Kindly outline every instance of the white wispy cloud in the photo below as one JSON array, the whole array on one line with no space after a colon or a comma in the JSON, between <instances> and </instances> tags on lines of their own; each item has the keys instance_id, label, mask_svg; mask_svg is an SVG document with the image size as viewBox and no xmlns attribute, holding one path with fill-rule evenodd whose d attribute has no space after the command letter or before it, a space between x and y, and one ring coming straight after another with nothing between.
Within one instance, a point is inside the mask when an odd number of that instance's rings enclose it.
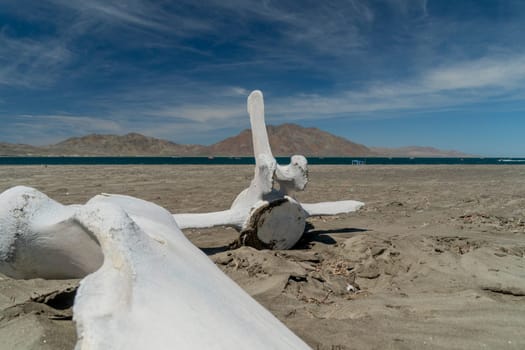
<instances>
[{"instance_id":1,"label":"white wispy cloud","mask_svg":"<svg viewBox=\"0 0 525 350\"><path fill-rule=\"evenodd\" d=\"M299 47L307 47L319 53L334 55L347 55L364 44L364 38L360 33L357 25L362 22L371 22L374 18L373 10L364 1L352 0L348 2L318 1L307 2L301 6L291 6L279 1L252 1L232 0L222 1L216 0L211 2L213 6L224 11L235 14L239 20L241 24L255 19L274 23L281 38L277 42L276 38L260 39L253 41L246 41L242 44L271 59L280 59L284 61L302 61L301 55L293 50Z\"/></svg>"},{"instance_id":2,"label":"white wispy cloud","mask_svg":"<svg viewBox=\"0 0 525 350\"><path fill-rule=\"evenodd\" d=\"M119 123L113 120L97 117L77 115L23 115L13 116L4 122L4 127L16 131L10 138L10 142L24 143L29 144L47 144L60 141L67 137L83 135L91 133L120 133L123 131Z\"/></svg>"},{"instance_id":3,"label":"white wispy cloud","mask_svg":"<svg viewBox=\"0 0 525 350\"><path fill-rule=\"evenodd\" d=\"M108 25L126 24L130 25L163 32L170 32L171 34L186 35L193 33L210 29L209 22L195 17L181 15L174 9L169 10L164 7L165 3L139 0L133 0L124 2L111 0L105 1L93 0L89 1L75 0L48 0L53 4L72 9L79 15L95 22L102 22Z\"/></svg>"},{"instance_id":4,"label":"white wispy cloud","mask_svg":"<svg viewBox=\"0 0 525 350\"><path fill-rule=\"evenodd\" d=\"M41 121L47 125L51 125L53 127L58 127L73 128L82 132L96 132L102 130L109 132L121 132L121 127L116 121L89 116L59 115L24 115L20 116L21 120L26 119L33 122L37 121Z\"/></svg>"},{"instance_id":5,"label":"white wispy cloud","mask_svg":"<svg viewBox=\"0 0 525 350\"><path fill-rule=\"evenodd\" d=\"M443 90L472 89L493 87L498 88L512 88L517 86L525 80L525 55L493 57L488 57L437 68L429 72L423 79L423 85L431 90Z\"/></svg>"},{"instance_id":6,"label":"white wispy cloud","mask_svg":"<svg viewBox=\"0 0 525 350\"><path fill-rule=\"evenodd\" d=\"M275 106L268 109L274 113L295 119L314 119L345 115L349 118L359 113L359 118L376 118L375 112L396 111L415 111L434 110L483 103L488 101L499 102L522 99L525 91L525 53L509 57L486 57L476 60L450 63L449 65L433 68L417 76L394 82L370 82L367 87L357 90L343 90L328 96L318 95L303 95L278 98Z\"/></svg>"},{"instance_id":7,"label":"white wispy cloud","mask_svg":"<svg viewBox=\"0 0 525 350\"><path fill-rule=\"evenodd\" d=\"M235 106L231 105L225 106L218 105L214 106L206 105L181 105L183 106L169 107L164 107L158 110L149 111L148 114L151 115L167 117L180 118L198 123L223 122L226 120L236 119L246 114L246 108L239 106Z\"/></svg>"},{"instance_id":8,"label":"white wispy cloud","mask_svg":"<svg viewBox=\"0 0 525 350\"><path fill-rule=\"evenodd\" d=\"M219 70L230 71L251 65L256 69L270 66L274 69L284 69L300 67L324 71L333 75L340 74L341 67L333 69L330 65L319 67L318 55L337 59L339 65L345 66L353 55L362 53L369 40L359 27L375 21L374 9L368 2L359 0L318 2L313 0L302 6L291 6L285 2L271 1L212 0L199 6L188 0L173 2L154 2L142 0L121 1L46 0L35 5L30 2L10 8L20 16L56 26L55 36L43 39L15 38L4 35L0 40L0 57L4 51L6 59L0 72L0 80L4 85L23 84L27 86L47 84L57 81L66 74L64 68L68 62L76 60L75 74L88 76L101 71L109 64L103 53L92 52L91 64L83 64L82 56L86 51L75 44L78 40L89 36L111 42L117 47L170 48L210 57L207 63L193 66L188 72ZM230 43L251 52L248 60L246 56L231 57L227 60L212 56L211 48L198 48L188 44L183 40L197 37L210 34L215 44ZM408 13L408 9L423 7L421 0L390 0L394 7ZM252 21L264 21L275 31L275 35L253 35ZM196 15L191 9L197 9L205 13ZM20 7L32 8L32 12L23 11ZM127 62L119 62L123 67Z\"/></svg>"},{"instance_id":9,"label":"white wispy cloud","mask_svg":"<svg viewBox=\"0 0 525 350\"><path fill-rule=\"evenodd\" d=\"M38 41L29 38L17 39L8 36L4 31L0 31L0 85L9 85L31 87L35 85L45 85L51 83L60 74L70 61L72 56L71 52L61 42L54 39L45 39Z\"/></svg>"},{"instance_id":10,"label":"white wispy cloud","mask_svg":"<svg viewBox=\"0 0 525 350\"><path fill-rule=\"evenodd\" d=\"M428 15L427 4L427 0L387 0L386 2L395 9L401 13L405 15L409 15L414 14L417 18L418 16L425 17Z\"/></svg>"}]
</instances>

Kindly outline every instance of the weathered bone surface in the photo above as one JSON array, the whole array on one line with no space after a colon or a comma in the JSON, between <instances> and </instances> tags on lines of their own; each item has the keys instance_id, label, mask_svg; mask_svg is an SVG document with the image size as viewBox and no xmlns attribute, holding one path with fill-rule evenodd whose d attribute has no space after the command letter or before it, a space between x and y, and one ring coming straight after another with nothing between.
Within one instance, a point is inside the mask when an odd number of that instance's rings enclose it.
<instances>
[{"instance_id":1,"label":"weathered bone surface","mask_svg":"<svg viewBox=\"0 0 525 350\"><path fill-rule=\"evenodd\" d=\"M270 201L262 201L259 206L254 207L249 217L249 221L245 223L238 242L244 245L249 245L261 249L286 249L294 244L300 239L305 227L305 215L304 211L298 203L291 197L285 196L283 198Z\"/></svg>"},{"instance_id":2,"label":"weathered bone surface","mask_svg":"<svg viewBox=\"0 0 525 350\"><path fill-rule=\"evenodd\" d=\"M95 236L78 223L74 214L79 210L79 206L64 206L50 199L45 195L33 189L20 186L9 189L0 194L0 272L15 278L38 278L55 279L80 278L94 271L101 266L103 259L102 252Z\"/></svg>"},{"instance_id":3,"label":"weathered bone surface","mask_svg":"<svg viewBox=\"0 0 525 350\"><path fill-rule=\"evenodd\" d=\"M74 304L74 315L78 335L77 350L120 349L306 349L309 347L218 269L208 257L186 239L170 213L155 204L131 197L116 195L102 195L94 197L85 205L63 206L34 189L26 187L16 187L0 194L0 272L16 278L31 278L35 277L58 278L82 277L89 273L81 282Z\"/></svg>"},{"instance_id":4,"label":"weathered bone surface","mask_svg":"<svg viewBox=\"0 0 525 350\"><path fill-rule=\"evenodd\" d=\"M288 249L294 246L302 236L305 228L305 221L308 216L321 215L334 215L356 211L365 204L361 202L350 200L309 204L299 203L291 197L291 192L304 190L308 182L307 160L304 156L298 155L291 156L291 164L284 166L277 164L270 147L265 123L263 95L260 91L253 91L248 98L248 110L252 131L254 154L256 163L254 177L249 187L242 191L234 201L229 210L208 213L184 214L175 214L174 216L180 228L204 228L222 225L235 227L240 233L239 243L253 246L257 248ZM278 183L278 189L273 186Z\"/></svg>"}]
</instances>

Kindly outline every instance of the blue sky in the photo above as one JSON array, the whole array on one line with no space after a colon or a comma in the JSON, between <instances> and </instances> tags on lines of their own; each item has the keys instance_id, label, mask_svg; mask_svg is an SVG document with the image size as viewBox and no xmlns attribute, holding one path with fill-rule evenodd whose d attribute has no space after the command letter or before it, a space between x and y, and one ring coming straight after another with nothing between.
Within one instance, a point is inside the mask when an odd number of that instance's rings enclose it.
<instances>
[{"instance_id":1,"label":"blue sky","mask_svg":"<svg viewBox=\"0 0 525 350\"><path fill-rule=\"evenodd\" d=\"M0 141L35 144L50 144L69 137L93 133L123 134L137 132L182 143L211 144L249 127L245 103L248 92L259 88L265 95L267 122L272 124L291 123L317 127L366 145L393 147L412 145L423 145L487 156L525 156L525 1L471 0L452 1L442 0L251 1L231 0L189 1L5 0L0 3Z\"/></svg>"}]
</instances>

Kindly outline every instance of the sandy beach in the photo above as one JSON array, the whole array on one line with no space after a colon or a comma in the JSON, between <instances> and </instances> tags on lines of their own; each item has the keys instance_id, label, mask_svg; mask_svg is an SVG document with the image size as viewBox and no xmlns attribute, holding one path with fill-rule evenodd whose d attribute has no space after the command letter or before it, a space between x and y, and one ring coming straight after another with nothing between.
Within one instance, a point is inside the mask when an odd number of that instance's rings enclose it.
<instances>
[{"instance_id":1,"label":"sandy beach","mask_svg":"<svg viewBox=\"0 0 525 350\"><path fill-rule=\"evenodd\" d=\"M185 231L190 240L207 254L230 277L315 349L525 349L525 166L366 166L310 166L310 181L305 192L296 194L301 202L353 199L365 202L366 206L354 214L308 219L311 227L295 249L287 251L259 251L246 247L228 251L228 246L237 236L236 230L225 228ZM84 203L93 196L102 192L126 194L154 202L173 212L203 212L227 209L237 194L248 185L253 175L253 166L0 166L0 192L18 184L34 187L63 204ZM72 349L76 341L75 327L71 319L71 305L77 281L14 280L0 275L0 349Z\"/></svg>"}]
</instances>

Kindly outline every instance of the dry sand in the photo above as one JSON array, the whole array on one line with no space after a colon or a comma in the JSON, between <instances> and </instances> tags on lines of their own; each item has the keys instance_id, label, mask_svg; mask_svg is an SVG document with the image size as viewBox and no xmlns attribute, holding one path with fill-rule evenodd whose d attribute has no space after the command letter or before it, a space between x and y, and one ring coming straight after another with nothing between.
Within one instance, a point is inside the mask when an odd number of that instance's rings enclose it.
<instances>
[{"instance_id":1,"label":"dry sand","mask_svg":"<svg viewBox=\"0 0 525 350\"><path fill-rule=\"evenodd\" d=\"M238 236L233 229L187 230L186 234L198 247L202 248L219 267L315 349L525 349L525 166L368 166L311 166L309 188L296 197L305 202L346 199L362 200L367 204L360 212L336 217L309 219L313 226L296 249L288 251L258 251L246 247L228 252L227 245ZM83 203L100 192L127 194L152 201L174 212L202 212L226 209L238 192L248 185L253 173L252 166L1 166L0 171L0 192L14 185L33 186L64 204ZM0 349L71 349L75 341L74 325L71 320L72 289L77 281L12 280L1 276L0 283ZM357 288L356 292L346 291L349 284Z\"/></svg>"}]
</instances>

